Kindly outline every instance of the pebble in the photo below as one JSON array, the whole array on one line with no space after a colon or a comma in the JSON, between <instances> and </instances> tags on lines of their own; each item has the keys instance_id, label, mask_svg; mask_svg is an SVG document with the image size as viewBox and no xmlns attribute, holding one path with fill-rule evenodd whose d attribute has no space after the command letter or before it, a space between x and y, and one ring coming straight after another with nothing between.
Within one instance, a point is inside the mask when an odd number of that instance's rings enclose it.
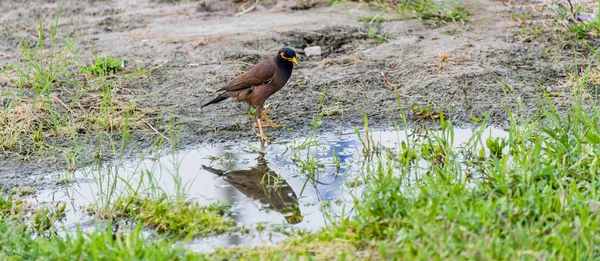
<instances>
[{"instance_id":1,"label":"pebble","mask_svg":"<svg viewBox=\"0 0 600 261\"><path fill-rule=\"evenodd\" d=\"M321 56L321 47L319 46L312 46L304 49L305 54L307 57L316 56Z\"/></svg>"}]
</instances>

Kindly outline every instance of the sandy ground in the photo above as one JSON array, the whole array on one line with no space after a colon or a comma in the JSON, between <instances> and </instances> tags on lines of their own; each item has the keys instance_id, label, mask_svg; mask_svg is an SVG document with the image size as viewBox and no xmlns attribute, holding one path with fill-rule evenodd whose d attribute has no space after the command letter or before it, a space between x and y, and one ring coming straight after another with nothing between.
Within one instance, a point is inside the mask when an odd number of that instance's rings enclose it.
<instances>
[{"instance_id":1,"label":"sandy ground","mask_svg":"<svg viewBox=\"0 0 600 261\"><path fill-rule=\"evenodd\" d=\"M378 34L390 36L388 42L380 43L367 37L368 24L358 21L372 12L354 3L345 3L329 6L315 2L281 2L268 6L260 6L251 12L238 17L233 15L249 5L224 1L186 2L182 1L116 0L68 1L61 16L59 32L78 36L78 47L89 57L94 49L100 55L126 59L131 67L149 67L169 64L126 87L132 101L155 112L158 118L152 122L158 130L164 131L168 125L167 117L174 116L180 120L182 144L187 145L204 142L245 141L255 138L254 121L246 112L247 105L226 102L200 110L198 106L214 97L214 92L242 71L264 58L271 57L284 45L293 47L299 54L299 63L285 88L270 98L267 104L272 118L286 124L288 128L266 130L267 134L280 140L303 136L310 128L310 122L319 111L319 98L324 94L323 106L326 114L319 132L346 131L363 125L362 108L368 115L372 129L389 127L400 110L409 116L410 124L431 123L427 116L414 112L414 107L444 109L449 117L460 123L468 123L471 117L489 113L497 124L506 123L506 112L503 105L515 109L518 98L523 104L522 113L531 114L537 110L542 84L554 92L553 100L559 104L569 102L571 89L561 87L573 66L573 54L569 47L561 46L552 37L551 29L533 40L523 40L518 34L520 22L511 18L511 14L535 8L536 4L478 0L472 4L473 16L465 25L449 24L436 28L427 27L414 19L386 22L379 25ZM19 39L36 40L40 14L47 25L53 20L60 5L59 1L40 0L0 1L0 66L5 66L20 59L18 48ZM22 179L50 173L63 167L61 160L23 160L5 155L0 167L0 186L47 186L55 183L56 179ZM317 59L304 56L303 47L315 45L323 47L323 57ZM382 80L382 73L396 86L403 108L398 109L395 90ZM549 19L533 16L532 21L542 25ZM141 145L150 138L138 135ZM7 84L0 85L0 92L11 88ZM510 86L508 92L500 82ZM456 34L446 32L457 30Z\"/></svg>"}]
</instances>

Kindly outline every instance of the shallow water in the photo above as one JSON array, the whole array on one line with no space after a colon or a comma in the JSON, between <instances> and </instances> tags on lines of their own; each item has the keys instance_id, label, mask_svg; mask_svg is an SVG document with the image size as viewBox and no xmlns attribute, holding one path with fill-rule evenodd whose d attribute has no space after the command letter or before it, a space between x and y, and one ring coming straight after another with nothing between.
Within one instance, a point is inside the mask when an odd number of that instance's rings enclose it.
<instances>
[{"instance_id":1,"label":"shallow water","mask_svg":"<svg viewBox=\"0 0 600 261\"><path fill-rule=\"evenodd\" d=\"M182 190L191 198L203 204L219 201L232 204L234 213L231 217L239 223L252 229L260 223L268 225L282 225L286 228L316 230L326 226L331 219L351 215L353 198L361 195L360 177L364 160L362 149L363 145L357 134L333 135L307 140L301 139L273 144L267 147L263 156L254 150L259 144L253 143L203 146L155 158L147 157L141 160L133 160L117 166L109 165L84 169L75 173L76 183L71 186L38 192L37 201L68 201L67 217L63 224L68 228L78 225L93 225L93 218L86 214L85 208L101 199L105 200L113 188L113 195L119 195L127 184L138 185L140 177L152 177L155 181L145 184L154 184L172 196ZM209 251L217 246L252 245L275 243L286 237L280 233L260 233L253 230L247 235L235 234L195 240L188 245L197 251ZM396 150L407 137L404 131L377 131L370 134L378 147ZM472 135L472 129L455 129L455 147L459 147L467 142ZM482 136L483 142L488 136L507 137L507 133L499 129L489 128ZM315 163L315 171L300 166ZM115 176L127 180L115 182ZM140 173L152 173L152 175L140 175Z\"/></svg>"}]
</instances>

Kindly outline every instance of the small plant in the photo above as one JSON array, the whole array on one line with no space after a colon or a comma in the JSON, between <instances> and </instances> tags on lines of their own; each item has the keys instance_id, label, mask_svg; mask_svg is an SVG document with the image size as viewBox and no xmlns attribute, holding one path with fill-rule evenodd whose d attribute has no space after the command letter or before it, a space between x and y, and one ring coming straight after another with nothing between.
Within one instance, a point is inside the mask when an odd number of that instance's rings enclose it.
<instances>
[{"instance_id":1,"label":"small plant","mask_svg":"<svg viewBox=\"0 0 600 261\"><path fill-rule=\"evenodd\" d=\"M367 36L369 39L373 39L377 41L379 43L383 43L387 41L389 37L387 34L381 36L378 34L380 22L381 23L387 20L381 17L368 17L371 19L366 22L369 22L369 27L367 31ZM361 19L360 21L367 21L362 19Z\"/></svg>"},{"instance_id":2,"label":"small plant","mask_svg":"<svg viewBox=\"0 0 600 261\"><path fill-rule=\"evenodd\" d=\"M521 29L517 34L517 35L521 40L523 42L531 42L543 33L543 30L540 28L536 26L529 30L527 28L523 27L521 27Z\"/></svg>"},{"instance_id":3,"label":"small plant","mask_svg":"<svg viewBox=\"0 0 600 261\"><path fill-rule=\"evenodd\" d=\"M66 204L64 203L56 203L55 205L49 208L38 209L33 217L32 225L31 226L34 231L39 235L43 234L47 231L51 230L57 222L63 220L66 216L65 212Z\"/></svg>"},{"instance_id":4,"label":"small plant","mask_svg":"<svg viewBox=\"0 0 600 261\"><path fill-rule=\"evenodd\" d=\"M6 219L13 216L17 215L21 215L26 211L24 210L28 209L26 202L22 200L15 197L11 196L6 197L0 196L0 219ZM4 191L0 191L0 195L4 193Z\"/></svg>"},{"instance_id":5,"label":"small plant","mask_svg":"<svg viewBox=\"0 0 600 261\"><path fill-rule=\"evenodd\" d=\"M398 154L398 157L403 166L406 167L410 166L416 162L417 158L417 152L414 148L408 147L408 145L404 140L401 144L401 149Z\"/></svg>"},{"instance_id":6,"label":"small plant","mask_svg":"<svg viewBox=\"0 0 600 261\"><path fill-rule=\"evenodd\" d=\"M383 17L379 16L367 16L359 19L360 22L372 23L376 24L380 24L387 21L387 19Z\"/></svg>"},{"instance_id":7,"label":"small plant","mask_svg":"<svg viewBox=\"0 0 600 261\"><path fill-rule=\"evenodd\" d=\"M20 196L24 196L35 195L37 191L35 188L16 188L16 187L11 190L11 194L13 195Z\"/></svg>"},{"instance_id":8,"label":"small plant","mask_svg":"<svg viewBox=\"0 0 600 261\"><path fill-rule=\"evenodd\" d=\"M450 1L451 2L438 2L438 4L425 4L419 5L416 10L417 16L424 24L434 26L439 26L446 23L451 22L459 22L464 24L470 17L470 13L464 8L460 2L459 3ZM434 1L423 1L423 3L431 3Z\"/></svg>"},{"instance_id":9,"label":"small plant","mask_svg":"<svg viewBox=\"0 0 600 261\"><path fill-rule=\"evenodd\" d=\"M497 137L495 138L489 137L486 141L486 145L489 150L490 154L497 158L501 158L503 153L503 149L508 145L505 139Z\"/></svg>"},{"instance_id":10,"label":"small plant","mask_svg":"<svg viewBox=\"0 0 600 261\"><path fill-rule=\"evenodd\" d=\"M81 68L79 72L86 74L102 76L109 75L115 73L119 71L124 70L125 66L125 60L119 60L104 56L105 57L96 57L94 63L86 67Z\"/></svg>"}]
</instances>

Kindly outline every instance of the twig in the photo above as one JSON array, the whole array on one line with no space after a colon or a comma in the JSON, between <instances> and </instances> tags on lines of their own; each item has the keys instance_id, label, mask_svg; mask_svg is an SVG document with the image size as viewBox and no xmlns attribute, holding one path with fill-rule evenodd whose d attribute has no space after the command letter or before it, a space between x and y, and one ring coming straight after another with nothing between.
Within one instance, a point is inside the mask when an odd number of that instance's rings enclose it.
<instances>
[{"instance_id":1,"label":"twig","mask_svg":"<svg viewBox=\"0 0 600 261\"><path fill-rule=\"evenodd\" d=\"M465 106L467 110L471 110L471 106L469 102L469 100L467 88L467 84L465 75L463 72L462 76L463 80L462 88L464 96Z\"/></svg>"},{"instance_id":2,"label":"twig","mask_svg":"<svg viewBox=\"0 0 600 261\"><path fill-rule=\"evenodd\" d=\"M572 5L571 0L566 0L569 6L569 10L571 15L571 18L572 22L576 22L577 20L577 18L574 12L573 3Z\"/></svg>"},{"instance_id":3,"label":"twig","mask_svg":"<svg viewBox=\"0 0 600 261\"><path fill-rule=\"evenodd\" d=\"M401 87L401 84L394 84L390 82L384 72L381 72L381 73L384 83L388 84L392 89L393 90L397 89L397 88Z\"/></svg>"},{"instance_id":4,"label":"twig","mask_svg":"<svg viewBox=\"0 0 600 261\"><path fill-rule=\"evenodd\" d=\"M247 13L251 11L256 8L256 7L260 2L260 0L256 0L254 4L250 7L249 8L234 15L236 17L238 17Z\"/></svg>"},{"instance_id":5,"label":"twig","mask_svg":"<svg viewBox=\"0 0 600 261\"><path fill-rule=\"evenodd\" d=\"M69 113L74 114L72 110L57 97L55 96L54 95L53 99L59 102L61 106L63 106L67 111L68 109Z\"/></svg>"},{"instance_id":6,"label":"twig","mask_svg":"<svg viewBox=\"0 0 600 261\"><path fill-rule=\"evenodd\" d=\"M150 124L144 120L143 119L139 119L144 123L150 128L157 134L164 138L171 143L172 143L171 139L170 139L156 129Z\"/></svg>"}]
</instances>

